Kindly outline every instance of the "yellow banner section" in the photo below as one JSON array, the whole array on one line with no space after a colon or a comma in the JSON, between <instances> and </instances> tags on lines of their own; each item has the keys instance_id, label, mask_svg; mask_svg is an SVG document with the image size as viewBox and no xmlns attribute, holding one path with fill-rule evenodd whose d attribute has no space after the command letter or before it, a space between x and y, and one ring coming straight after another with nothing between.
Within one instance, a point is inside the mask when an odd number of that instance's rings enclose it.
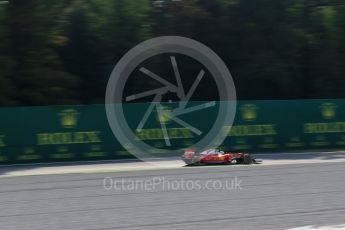
<instances>
[{"instance_id":1,"label":"yellow banner section","mask_svg":"<svg viewBox=\"0 0 345 230\"><path fill-rule=\"evenodd\" d=\"M345 132L345 122L331 122L327 123L305 123L304 126L304 133L314 133L312 134L321 133L340 133Z\"/></svg>"},{"instance_id":2,"label":"yellow banner section","mask_svg":"<svg viewBox=\"0 0 345 230\"><path fill-rule=\"evenodd\" d=\"M99 131L89 131L85 132L72 132L50 133L43 133L37 134L37 145L56 145L81 144L96 143L100 143L102 142L100 136L101 132Z\"/></svg>"},{"instance_id":3,"label":"yellow banner section","mask_svg":"<svg viewBox=\"0 0 345 230\"><path fill-rule=\"evenodd\" d=\"M164 135L162 129L144 129L140 131L137 131L136 133L137 139L142 140L164 140ZM169 137L169 139L189 139L194 137L193 134L190 129L184 128L171 128L166 130Z\"/></svg>"},{"instance_id":4,"label":"yellow banner section","mask_svg":"<svg viewBox=\"0 0 345 230\"><path fill-rule=\"evenodd\" d=\"M228 136L262 136L273 135L277 135L276 126L275 124L259 124L257 125L236 125L231 127L231 131L228 134ZM230 129L230 127L226 127L229 129Z\"/></svg>"}]
</instances>

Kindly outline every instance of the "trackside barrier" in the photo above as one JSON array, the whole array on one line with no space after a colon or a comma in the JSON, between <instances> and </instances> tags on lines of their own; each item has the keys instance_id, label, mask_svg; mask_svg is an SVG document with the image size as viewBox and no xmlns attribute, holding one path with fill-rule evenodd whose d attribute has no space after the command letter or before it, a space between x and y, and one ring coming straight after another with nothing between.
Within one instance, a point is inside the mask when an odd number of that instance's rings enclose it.
<instances>
[{"instance_id":1,"label":"trackside barrier","mask_svg":"<svg viewBox=\"0 0 345 230\"><path fill-rule=\"evenodd\" d=\"M104 160L130 158L134 157L127 152L117 140L111 130L108 123L104 105L94 105L78 106L18 107L0 108L0 164L76 161ZM260 152L270 152L332 149L345 149L345 100L294 100L282 101L238 101L235 121L232 128L224 127L228 131L228 136L223 143L224 148L237 151ZM185 148L192 144L199 137L188 129L172 121L169 114L177 104L164 105L164 113L159 116L154 111L141 132L137 133L137 138L157 148L165 148L164 136L161 130L160 121L165 123L173 148ZM212 121L217 115L217 105L214 109L206 110L187 115L184 119L205 133L212 127ZM134 131L150 104L126 104L124 108L129 125Z\"/></svg>"}]
</instances>

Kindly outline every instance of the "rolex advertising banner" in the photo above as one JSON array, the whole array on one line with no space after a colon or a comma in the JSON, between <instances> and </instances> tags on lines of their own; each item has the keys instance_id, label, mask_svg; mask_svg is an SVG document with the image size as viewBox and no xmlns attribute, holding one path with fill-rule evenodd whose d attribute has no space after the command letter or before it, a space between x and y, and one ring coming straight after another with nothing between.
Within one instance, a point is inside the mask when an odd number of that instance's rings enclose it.
<instances>
[{"instance_id":1,"label":"rolex advertising banner","mask_svg":"<svg viewBox=\"0 0 345 230\"><path fill-rule=\"evenodd\" d=\"M117 142L108 126L108 124L103 105L92 105L90 106L67 106L4 108L0 110L0 134L1 138L0 151L0 164L13 163L52 162L87 160L99 160L125 158L131 157L127 152L123 152L121 145Z\"/></svg>"},{"instance_id":2,"label":"rolex advertising banner","mask_svg":"<svg viewBox=\"0 0 345 230\"><path fill-rule=\"evenodd\" d=\"M239 103L236 120L225 143L234 150L239 150L259 152L273 152L299 150L345 149L345 100L310 100L278 101L260 101Z\"/></svg>"},{"instance_id":3,"label":"rolex advertising banner","mask_svg":"<svg viewBox=\"0 0 345 230\"><path fill-rule=\"evenodd\" d=\"M135 145L140 142L144 146L150 146L152 150L168 149L180 156L182 148L188 148L197 142L208 138L212 144L210 137L215 136L213 123L217 120L222 103L215 102L193 103L187 108L199 108L189 110L190 113L177 117L179 112L175 103L168 103L156 108L152 108L152 113L146 113L152 104L123 104L123 121L111 127L112 120L107 117L104 105L36 107L0 108L0 164L76 161L105 160L135 157L126 151L130 149L129 145ZM220 146L227 150L254 152L267 152L278 153L282 151L320 150L345 149L345 100L293 100L289 101L238 101L234 125L220 128L219 132L226 132L227 136ZM116 132L125 133L129 131L128 138L119 138Z\"/></svg>"}]
</instances>

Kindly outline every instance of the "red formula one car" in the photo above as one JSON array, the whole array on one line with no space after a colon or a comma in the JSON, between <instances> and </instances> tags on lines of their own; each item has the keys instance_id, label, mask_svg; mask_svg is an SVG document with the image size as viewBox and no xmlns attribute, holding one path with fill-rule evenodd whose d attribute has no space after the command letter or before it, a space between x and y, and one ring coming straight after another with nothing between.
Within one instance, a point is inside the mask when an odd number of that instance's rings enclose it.
<instances>
[{"instance_id":1,"label":"red formula one car","mask_svg":"<svg viewBox=\"0 0 345 230\"><path fill-rule=\"evenodd\" d=\"M255 159L255 157L247 153L240 153L226 152L216 149L209 149L198 153L193 150L186 150L182 156L182 160L187 164L185 165L201 165L222 164L245 164L260 163L263 161L261 160Z\"/></svg>"}]
</instances>

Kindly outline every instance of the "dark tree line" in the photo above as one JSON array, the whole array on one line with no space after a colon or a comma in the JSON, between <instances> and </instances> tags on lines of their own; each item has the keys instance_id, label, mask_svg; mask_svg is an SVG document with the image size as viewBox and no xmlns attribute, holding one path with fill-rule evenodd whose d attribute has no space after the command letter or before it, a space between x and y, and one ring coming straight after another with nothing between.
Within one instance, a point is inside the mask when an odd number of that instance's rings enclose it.
<instances>
[{"instance_id":1,"label":"dark tree line","mask_svg":"<svg viewBox=\"0 0 345 230\"><path fill-rule=\"evenodd\" d=\"M106 84L113 67L126 52L140 42L153 37L165 35L175 35L193 38L209 46L226 62L234 78L239 99L290 99L313 98L345 98L345 6L342 1L334 0L137 0L63 0L56 1L37 0L14 0L7 4L0 4L0 106L27 105L76 104L103 103ZM140 88L149 83L145 81L136 81L133 87Z\"/></svg>"}]
</instances>

